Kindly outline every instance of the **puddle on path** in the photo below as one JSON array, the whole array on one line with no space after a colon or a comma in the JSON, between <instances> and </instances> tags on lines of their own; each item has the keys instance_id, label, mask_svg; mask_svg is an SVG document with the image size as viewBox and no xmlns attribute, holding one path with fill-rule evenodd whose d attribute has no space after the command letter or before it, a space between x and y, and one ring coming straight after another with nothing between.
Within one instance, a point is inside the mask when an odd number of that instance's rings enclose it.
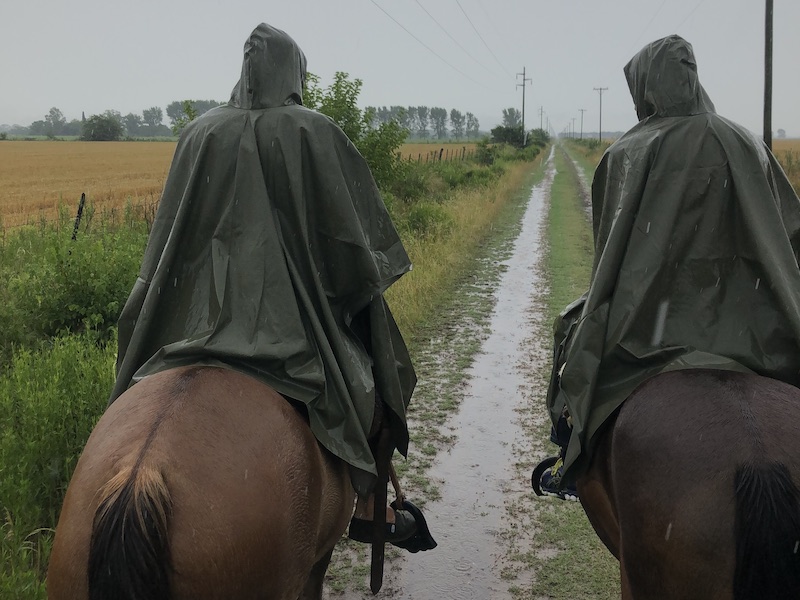
<instances>
[{"instance_id":1,"label":"puddle on path","mask_svg":"<svg viewBox=\"0 0 800 600\"><path fill-rule=\"evenodd\" d=\"M526 370L520 360L524 348L535 334L530 315L539 284L536 269L540 256L540 228L545 204L555 171L551 152L546 177L533 190L511 258L500 263L505 269L495 293L496 303L489 324L490 331L472 365L465 374L467 381L459 411L446 425L457 437L450 450L440 453L429 473L431 478L440 482L441 500L427 504L426 517L439 546L432 551L406 556L399 569L384 597L404 600L477 599L481 600L510 598L508 582L501 579L499 565L506 551L503 540L497 538L504 526L506 494L510 488L519 488L513 466L515 458L511 443L523 436L516 408L526 400L524 390L530 384Z\"/></svg>"}]
</instances>

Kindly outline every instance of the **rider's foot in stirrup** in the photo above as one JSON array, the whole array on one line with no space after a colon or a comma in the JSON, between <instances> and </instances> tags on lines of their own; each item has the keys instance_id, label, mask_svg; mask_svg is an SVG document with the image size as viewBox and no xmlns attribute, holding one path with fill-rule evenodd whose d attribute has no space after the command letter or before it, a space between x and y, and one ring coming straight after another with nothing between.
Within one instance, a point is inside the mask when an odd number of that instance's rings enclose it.
<instances>
[{"instance_id":1,"label":"rider's foot in stirrup","mask_svg":"<svg viewBox=\"0 0 800 600\"><path fill-rule=\"evenodd\" d=\"M562 487L561 483L563 472L563 461L560 457L553 466L545 470L540 479L540 489L544 495L557 497L563 500L578 501L579 499L577 490L573 482L568 482Z\"/></svg>"}]
</instances>

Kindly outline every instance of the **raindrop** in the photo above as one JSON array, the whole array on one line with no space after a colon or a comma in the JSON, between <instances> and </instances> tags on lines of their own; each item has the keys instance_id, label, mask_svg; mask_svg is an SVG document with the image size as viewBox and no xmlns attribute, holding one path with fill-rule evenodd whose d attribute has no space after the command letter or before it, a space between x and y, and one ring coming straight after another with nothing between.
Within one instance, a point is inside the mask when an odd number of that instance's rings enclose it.
<instances>
[{"instance_id":1,"label":"raindrop","mask_svg":"<svg viewBox=\"0 0 800 600\"><path fill-rule=\"evenodd\" d=\"M719 287L720 282L721 278L719 276L716 282L715 287Z\"/></svg>"},{"instance_id":2,"label":"raindrop","mask_svg":"<svg viewBox=\"0 0 800 600\"><path fill-rule=\"evenodd\" d=\"M793 553L797 555L798 549L800 546L800 540L798 540L795 545L794 548Z\"/></svg>"},{"instance_id":3,"label":"raindrop","mask_svg":"<svg viewBox=\"0 0 800 600\"><path fill-rule=\"evenodd\" d=\"M648 222L646 230L646 234L647 233L649 234L651 223L652 222Z\"/></svg>"},{"instance_id":4,"label":"raindrop","mask_svg":"<svg viewBox=\"0 0 800 600\"><path fill-rule=\"evenodd\" d=\"M157 294L160 295L161 293L161 287L159 286L157 290Z\"/></svg>"},{"instance_id":5,"label":"raindrop","mask_svg":"<svg viewBox=\"0 0 800 600\"><path fill-rule=\"evenodd\" d=\"M173 287L176 287L177 285L177 278L175 278L173 283Z\"/></svg>"},{"instance_id":6,"label":"raindrop","mask_svg":"<svg viewBox=\"0 0 800 600\"><path fill-rule=\"evenodd\" d=\"M210 181L210 176L207 176L207 183L211 182Z\"/></svg>"},{"instance_id":7,"label":"raindrop","mask_svg":"<svg viewBox=\"0 0 800 600\"><path fill-rule=\"evenodd\" d=\"M759 287L760 283L760 278L757 278L755 285L755 286L756 291Z\"/></svg>"},{"instance_id":8,"label":"raindrop","mask_svg":"<svg viewBox=\"0 0 800 600\"><path fill-rule=\"evenodd\" d=\"M672 522L670 522L667 529L665 537L665 540L668 541L670 537L672 528Z\"/></svg>"},{"instance_id":9,"label":"raindrop","mask_svg":"<svg viewBox=\"0 0 800 600\"><path fill-rule=\"evenodd\" d=\"M724 188L726 188L727 187L728 179L726 179L724 183Z\"/></svg>"},{"instance_id":10,"label":"raindrop","mask_svg":"<svg viewBox=\"0 0 800 600\"><path fill-rule=\"evenodd\" d=\"M652 344L654 346L658 346L662 341L669 304L669 300L665 300L660 303L658 308L655 325L653 333Z\"/></svg>"}]
</instances>

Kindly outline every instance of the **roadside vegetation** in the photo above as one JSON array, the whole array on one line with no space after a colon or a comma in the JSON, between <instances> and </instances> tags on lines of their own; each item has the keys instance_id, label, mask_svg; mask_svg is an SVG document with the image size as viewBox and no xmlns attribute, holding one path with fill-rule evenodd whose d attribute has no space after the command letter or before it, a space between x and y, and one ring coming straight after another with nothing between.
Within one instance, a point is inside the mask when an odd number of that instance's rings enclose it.
<instances>
[{"instance_id":1,"label":"roadside vegetation","mask_svg":"<svg viewBox=\"0 0 800 600\"><path fill-rule=\"evenodd\" d=\"M138 205L126 200L122 205L100 208L90 203L73 240L74 209L62 207L57 218L27 221L27 225L0 230L0 329L5 333L0 340L0 597L23 600L44 598L47 561L63 496L86 439L105 408L113 382L116 353L116 320L137 274L156 202ZM470 260L492 230L492 223L518 191L542 146L521 149L485 143L472 159L422 163L399 160L397 150L404 137L389 126L382 136L367 128L356 139L379 179L382 194L416 267L388 293L388 300L413 349L415 338L470 265ZM106 169L106 178L113 178L113 170ZM349 114L358 121L364 114Z\"/></svg>"}]
</instances>

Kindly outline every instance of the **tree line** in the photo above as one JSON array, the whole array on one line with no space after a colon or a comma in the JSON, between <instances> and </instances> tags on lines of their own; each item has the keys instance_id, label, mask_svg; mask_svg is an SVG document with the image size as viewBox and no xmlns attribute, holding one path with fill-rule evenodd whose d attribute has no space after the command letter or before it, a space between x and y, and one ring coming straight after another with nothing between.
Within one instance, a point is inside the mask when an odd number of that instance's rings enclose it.
<instances>
[{"instance_id":1,"label":"tree line","mask_svg":"<svg viewBox=\"0 0 800 600\"><path fill-rule=\"evenodd\" d=\"M449 137L456 139L475 139L480 137L480 126L479 121L472 112L463 113L457 109L448 110L440 107L414 106L384 106L380 107L366 107L366 111L370 116L372 123L376 126L393 121L409 132L409 137L419 139L436 139L443 140Z\"/></svg>"},{"instance_id":2,"label":"tree line","mask_svg":"<svg viewBox=\"0 0 800 600\"><path fill-rule=\"evenodd\" d=\"M166 106L166 116L169 120L169 126L164 124L165 112L161 107L155 106L143 110L140 114L130 113L123 116L119 111L109 110L87 117L82 113L81 118L68 121L58 107L52 107L43 119L35 121L28 126L14 125L6 129L3 133L15 135L45 136L52 139L61 136L78 136L85 140L118 140L126 137L169 137L178 135L187 122L211 109L225 103L212 100L182 100L172 102Z\"/></svg>"}]
</instances>

